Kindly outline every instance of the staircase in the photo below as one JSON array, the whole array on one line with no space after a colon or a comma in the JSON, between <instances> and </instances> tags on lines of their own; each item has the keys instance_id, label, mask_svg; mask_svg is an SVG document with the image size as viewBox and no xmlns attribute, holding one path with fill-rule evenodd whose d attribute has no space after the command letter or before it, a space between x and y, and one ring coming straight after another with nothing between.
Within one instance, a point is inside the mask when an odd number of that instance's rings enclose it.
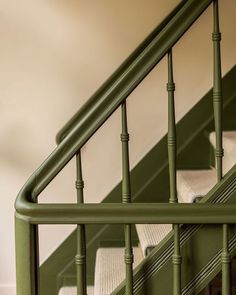
<instances>
[{"instance_id":1,"label":"staircase","mask_svg":"<svg viewBox=\"0 0 236 295\"><path fill-rule=\"evenodd\" d=\"M157 294L158 290L163 294L197 294L203 290L221 270L222 272L222 294L227 295L231 294L231 259L236 253L236 165L236 125L233 106L236 107L235 66L222 80L221 69L219 13L218 0L186 0L181 2L102 86L60 131L57 136L58 146L48 158L29 179L18 195L16 202L16 241L17 295L58 294L97 295L120 294ZM211 5L213 9L213 88L177 125L175 121L174 45L207 8ZM164 56L167 56L168 77L167 82L168 110L168 133L134 170L130 172L129 161L129 139L126 100L129 95L142 81ZM80 150L117 108L121 108L122 183L100 204L84 204L83 187L84 189L82 162ZM76 162L76 180L77 204L38 204L39 195L73 157ZM76 230L43 265L39 266L38 229L39 224L77 224ZM222 112L226 123L222 124ZM123 203L118 202L120 195Z\"/></svg>"},{"instance_id":2,"label":"staircase","mask_svg":"<svg viewBox=\"0 0 236 295\"><path fill-rule=\"evenodd\" d=\"M87 290L92 294L99 295L107 295L112 293L125 279L125 269L123 263L123 247L107 247L105 248L99 248L96 255L95 282L94 288L91 287ZM195 202L197 200L203 202L206 195L213 188L217 182L215 169L213 166L211 169L191 170L177 170L177 176L178 198L180 202L187 203ZM169 235L171 235L172 227L170 224L140 224L136 226L139 242L139 247L134 247L134 268L141 263L143 259ZM224 150L225 148L224 168L225 172L231 169L236 162L236 131L225 131L223 134ZM77 287L66 287L61 289L59 294L63 295L70 294L77 294ZM213 131L209 137L209 142L215 149L215 134Z\"/></svg>"}]
</instances>

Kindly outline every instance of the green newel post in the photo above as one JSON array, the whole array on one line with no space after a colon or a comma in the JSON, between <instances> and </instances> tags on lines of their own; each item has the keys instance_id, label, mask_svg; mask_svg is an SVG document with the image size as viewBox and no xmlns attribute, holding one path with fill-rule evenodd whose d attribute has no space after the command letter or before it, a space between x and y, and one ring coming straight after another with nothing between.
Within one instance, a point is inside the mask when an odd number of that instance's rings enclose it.
<instances>
[{"instance_id":1,"label":"green newel post","mask_svg":"<svg viewBox=\"0 0 236 295\"><path fill-rule=\"evenodd\" d=\"M16 252L16 275L17 291L17 295L39 295L39 290L38 285L39 279L38 274L39 276L38 247L38 226L30 224L28 221L21 219L16 213L15 222L15 230Z\"/></svg>"}]
</instances>

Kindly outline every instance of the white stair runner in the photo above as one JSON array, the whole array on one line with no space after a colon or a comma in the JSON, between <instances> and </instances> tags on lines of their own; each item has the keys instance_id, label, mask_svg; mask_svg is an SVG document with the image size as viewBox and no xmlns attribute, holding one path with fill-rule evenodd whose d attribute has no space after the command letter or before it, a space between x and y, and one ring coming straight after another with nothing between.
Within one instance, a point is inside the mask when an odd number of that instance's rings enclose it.
<instances>
[{"instance_id":1,"label":"white stair runner","mask_svg":"<svg viewBox=\"0 0 236 295\"><path fill-rule=\"evenodd\" d=\"M198 197L202 197L206 195L209 191L216 183L216 173L215 169L211 169L207 170L181 170L177 171L177 179L178 197L185 203L189 203L194 202L194 200Z\"/></svg>"},{"instance_id":2,"label":"white stair runner","mask_svg":"<svg viewBox=\"0 0 236 295\"><path fill-rule=\"evenodd\" d=\"M90 287L88 290L88 295L110 295L114 290L125 278L124 249L122 248L100 248L97 252L95 272L95 285L94 289ZM197 197L201 197L207 194L212 187L216 184L216 173L215 169L211 169L207 170L181 170L177 171L177 180L178 196L179 202L192 203ZM152 248L162 241L172 229L172 225L164 224L165 225L147 224L138 224L136 227L140 242L141 249L137 247L133 247L134 255L134 267L136 267L147 253L148 248ZM223 163L223 173L226 173L236 162L236 131L227 131L223 133L224 158ZM68 287L61 289L59 295L76 295L76 288ZM212 132L209 139L212 145L215 146L215 132Z\"/></svg>"},{"instance_id":3,"label":"white stair runner","mask_svg":"<svg viewBox=\"0 0 236 295\"><path fill-rule=\"evenodd\" d=\"M141 248L145 257L148 253L148 250L154 247L160 243L167 235L172 229L172 225L170 224L137 224L136 227L140 243Z\"/></svg>"},{"instance_id":4,"label":"white stair runner","mask_svg":"<svg viewBox=\"0 0 236 295\"><path fill-rule=\"evenodd\" d=\"M200 197L206 195L216 182L216 171L213 169L209 170L183 170L177 171L177 179L178 195L179 202L192 203L196 197ZM172 225L168 224L140 224L135 226L136 227L140 242L141 247L144 255L147 255L149 249L157 245L172 229Z\"/></svg>"},{"instance_id":5,"label":"white stair runner","mask_svg":"<svg viewBox=\"0 0 236 295\"><path fill-rule=\"evenodd\" d=\"M77 295L77 288L75 287L64 287L60 289L59 294L60 295ZM94 295L94 287L90 286L88 287L87 288L87 295Z\"/></svg>"},{"instance_id":6,"label":"white stair runner","mask_svg":"<svg viewBox=\"0 0 236 295\"><path fill-rule=\"evenodd\" d=\"M95 276L95 284L94 295L110 295L114 290L125 278L125 273L124 252L124 248L98 248L96 257ZM134 268L142 261L143 257L142 252L139 247L133 247L134 259Z\"/></svg>"}]
</instances>

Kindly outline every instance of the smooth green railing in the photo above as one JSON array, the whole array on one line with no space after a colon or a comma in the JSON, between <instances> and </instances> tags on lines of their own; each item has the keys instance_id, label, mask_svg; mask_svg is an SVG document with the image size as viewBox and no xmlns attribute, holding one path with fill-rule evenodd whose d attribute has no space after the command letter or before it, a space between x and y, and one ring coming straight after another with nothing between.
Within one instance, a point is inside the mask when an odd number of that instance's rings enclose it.
<instances>
[{"instance_id":1,"label":"smooth green railing","mask_svg":"<svg viewBox=\"0 0 236 295\"><path fill-rule=\"evenodd\" d=\"M204 224L208 223L217 224L223 224L222 268L223 290L224 295L230 295L230 261L228 247L228 223L236 223L236 206L221 204L178 204L176 181L176 141L174 93L175 87L173 73L173 46L213 1L214 23L213 39L214 47L214 81L213 94L216 134L216 163L218 179L220 181L222 177L222 159L223 155L222 142L222 104L219 21L218 0L187 0L181 2L177 7L149 36L99 90L92 96L88 102L63 128L57 136L58 146L27 182L19 194L16 201L16 251L17 273L17 295L39 295L39 275L38 224L77 224L77 254L75 259L77 267L77 289L78 295L86 295L86 224L124 224L125 238L126 290L126 294L133 295L133 257L131 239L131 223L166 223L173 224L174 232L173 272L174 284L173 295L181 295L181 277L180 224ZM165 55L168 55L168 81L167 85L169 118L168 131L168 148L170 183L170 204L133 204L131 197L129 158L126 100L129 95ZM120 105L122 116L122 169L123 173L122 190L122 204L84 204L83 191L82 164L80 151L82 147L95 132L113 113ZM78 204L38 204L37 200L39 195L74 156L76 156L77 171L76 184Z\"/></svg>"}]
</instances>

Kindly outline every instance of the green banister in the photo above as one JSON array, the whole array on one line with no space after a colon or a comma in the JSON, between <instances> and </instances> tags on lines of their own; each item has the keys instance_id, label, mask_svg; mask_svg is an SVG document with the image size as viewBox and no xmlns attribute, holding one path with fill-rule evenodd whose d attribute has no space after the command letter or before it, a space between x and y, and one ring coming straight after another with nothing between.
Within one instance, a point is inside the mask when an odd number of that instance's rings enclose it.
<instances>
[{"instance_id":1,"label":"green banister","mask_svg":"<svg viewBox=\"0 0 236 295\"><path fill-rule=\"evenodd\" d=\"M85 225L83 224L78 224L77 227L77 254L75 260L77 267L77 295L86 295L87 293L86 288L87 290L86 284L87 286L86 279L86 242ZM84 184L82 174L82 170L81 155L80 150L76 155L76 173L77 177L76 181L77 197L77 202L78 204L82 204L84 203L84 199L83 192Z\"/></svg>"},{"instance_id":2,"label":"green banister","mask_svg":"<svg viewBox=\"0 0 236 295\"><path fill-rule=\"evenodd\" d=\"M135 61L139 59L144 50L157 36L165 27L177 13L184 5L188 0L182 0L173 10L144 40L133 52L121 65L109 78L79 110L61 129L56 136L56 140L58 144L68 135L70 131L84 120L93 109L95 104L97 104L101 98L104 94L109 92L113 87L115 82L128 71L130 67Z\"/></svg>"},{"instance_id":3,"label":"green banister","mask_svg":"<svg viewBox=\"0 0 236 295\"><path fill-rule=\"evenodd\" d=\"M33 224L130 224L145 224L147 223L154 224L227 224L236 223L236 205L232 204L208 204L194 203L188 204L148 203L140 203L122 204L118 203L82 204L78 205L74 204L35 204L31 203L27 210L23 209L23 215L16 213L16 217L27 221Z\"/></svg>"},{"instance_id":4,"label":"green banister","mask_svg":"<svg viewBox=\"0 0 236 295\"><path fill-rule=\"evenodd\" d=\"M129 147L128 143L129 141L129 137L127 119L127 114L126 101L121 106L121 111L122 131L121 135L122 149L122 203L127 204L131 203L131 193L130 176L129 153ZM133 295L133 263L134 259L133 254L131 232L131 224L124 224L125 240L125 252L124 259L126 266L126 295Z\"/></svg>"},{"instance_id":5,"label":"green banister","mask_svg":"<svg viewBox=\"0 0 236 295\"><path fill-rule=\"evenodd\" d=\"M59 145L30 178L20 192L16 201L16 231L17 265L18 295L38 295L38 237L37 228L38 224L77 224L77 253L76 257L77 273L77 295L86 295L86 247L85 224L123 224L125 231L126 294L133 295L133 254L131 240L131 224L154 223L160 224L164 223L173 224L174 230L174 252L173 256L174 288L174 295L181 295L181 272L180 231L179 224L223 224L222 276L223 280L224 295L229 295L230 283L229 284L230 263L228 256L228 224L236 222L236 205L216 204L178 204L176 185L176 140L174 102L174 88L172 56L172 48L180 38L213 1L214 5L214 30L213 34L214 54L214 84L213 93L216 133L216 151L218 180L222 179L222 158L223 154L222 143L221 109L222 104L220 51L220 38L217 0L188 0L181 3L136 50L92 97L58 134L57 139ZM129 137L127 127L126 99L129 95L167 53L169 74L167 86L169 111L168 146L170 181L170 204L131 204L131 198L128 143ZM122 200L123 204L83 204L83 185L80 150L89 139L113 113L120 105L122 110L122 159L123 167ZM77 164L77 178L76 183L78 204L37 204L37 198L44 189L76 154ZM27 266L22 265L25 256ZM28 274L29 270L34 270L32 274ZM22 249L25 243L27 248Z\"/></svg>"},{"instance_id":6,"label":"green banister","mask_svg":"<svg viewBox=\"0 0 236 295\"><path fill-rule=\"evenodd\" d=\"M31 177L19 194L17 198L28 201L34 201L42 191L73 157L94 133L110 116L145 77L179 39L193 23L205 10L213 0L202 0L199 4L199 0L188 0L183 6L166 25L165 27L152 41L143 51L139 58L134 61L126 71L119 79L114 81L113 87L103 95L86 116L83 121L72 130ZM15 205L18 206L18 200Z\"/></svg>"}]
</instances>

